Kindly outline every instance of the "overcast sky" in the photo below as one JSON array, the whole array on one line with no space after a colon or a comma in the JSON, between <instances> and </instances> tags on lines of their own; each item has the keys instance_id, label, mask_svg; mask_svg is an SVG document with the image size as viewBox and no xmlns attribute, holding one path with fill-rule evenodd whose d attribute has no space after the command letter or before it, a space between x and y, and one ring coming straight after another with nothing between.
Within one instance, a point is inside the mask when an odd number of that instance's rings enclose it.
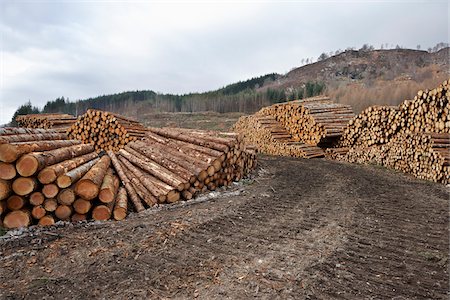
<instances>
[{"instance_id":1,"label":"overcast sky","mask_svg":"<svg viewBox=\"0 0 450 300\"><path fill-rule=\"evenodd\" d=\"M164 1L32 1L0 0L0 47L1 51L0 72L0 124L8 122L18 106L30 100L33 105L41 107L49 100L62 96L74 100L131 90L149 89L166 93L199 92L216 89L230 83L273 72L284 73L301 64L302 58L316 58L322 53L353 46L358 48L367 43L379 48L381 44L399 45L415 49L418 44L424 49L449 40L449 1L268 1L198 2Z\"/></svg>"}]
</instances>

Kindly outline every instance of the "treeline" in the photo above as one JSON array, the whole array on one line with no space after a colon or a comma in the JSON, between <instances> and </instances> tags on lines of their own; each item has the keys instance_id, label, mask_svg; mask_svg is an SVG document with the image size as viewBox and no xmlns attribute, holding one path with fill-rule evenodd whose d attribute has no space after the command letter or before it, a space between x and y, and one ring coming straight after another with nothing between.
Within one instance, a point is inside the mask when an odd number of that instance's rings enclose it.
<instances>
[{"instance_id":1,"label":"treeline","mask_svg":"<svg viewBox=\"0 0 450 300\"><path fill-rule=\"evenodd\" d=\"M221 113L234 112L252 113L267 105L318 95L324 92L325 86L322 82L309 82L295 89L258 89L265 84L276 79L281 75L274 73L232 84L215 91L180 95L162 94L150 90L142 91L133 91L101 96L73 102L63 97L50 101L40 110L29 103L21 108L15 113L14 118L19 114L34 113L67 113L77 116L83 114L89 108L125 113L139 106L139 113L156 112L188 112L213 111Z\"/></svg>"}]
</instances>

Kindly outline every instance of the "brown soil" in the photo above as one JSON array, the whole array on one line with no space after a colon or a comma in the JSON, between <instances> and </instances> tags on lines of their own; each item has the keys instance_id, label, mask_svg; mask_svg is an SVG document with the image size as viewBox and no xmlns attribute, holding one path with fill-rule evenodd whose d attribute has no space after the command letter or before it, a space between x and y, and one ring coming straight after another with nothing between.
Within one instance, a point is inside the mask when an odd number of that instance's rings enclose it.
<instances>
[{"instance_id":1,"label":"brown soil","mask_svg":"<svg viewBox=\"0 0 450 300\"><path fill-rule=\"evenodd\" d=\"M286 158L261 157L255 178L222 193L212 200L177 206L157 211L148 211L121 222L92 223L66 227L33 230L18 237L0 239L0 299L84 299L101 298L106 299L157 298L246 299L253 297L268 299L384 299L448 299L449 291L448 263L449 249L448 221L449 213L448 191L445 186L421 181L377 167L352 165L319 159L305 160Z\"/></svg>"}]
</instances>

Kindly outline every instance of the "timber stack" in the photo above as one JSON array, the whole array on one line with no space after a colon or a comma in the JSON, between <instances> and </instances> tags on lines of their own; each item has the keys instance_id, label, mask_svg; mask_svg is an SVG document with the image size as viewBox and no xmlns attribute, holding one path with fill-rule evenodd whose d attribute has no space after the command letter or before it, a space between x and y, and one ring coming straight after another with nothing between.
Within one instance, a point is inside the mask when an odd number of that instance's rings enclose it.
<instances>
[{"instance_id":1,"label":"timber stack","mask_svg":"<svg viewBox=\"0 0 450 300\"><path fill-rule=\"evenodd\" d=\"M115 152L122 148L130 142L142 138L145 134L146 128L137 121L110 112L90 109L84 114L78 117L75 123L69 128L68 133L70 138L79 140L85 143L89 143L94 145L96 151L100 152L102 150L106 151L111 150Z\"/></svg>"},{"instance_id":2,"label":"timber stack","mask_svg":"<svg viewBox=\"0 0 450 300\"><path fill-rule=\"evenodd\" d=\"M271 155L286 156L306 158L321 157L325 155L322 149L316 146L306 144L301 142L295 141L290 133L273 116L261 116L257 114L256 115L246 116L242 116L236 123L233 130L242 135L246 145L254 145L260 152Z\"/></svg>"},{"instance_id":3,"label":"timber stack","mask_svg":"<svg viewBox=\"0 0 450 300\"><path fill-rule=\"evenodd\" d=\"M341 136L348 123L354 116L351 106L333 102L327 97L315 97L276 104L261 109L256 115L263 116L273 116L289 132L294 140L317 146L324 148L329 147L334 144Z\"/></svg>"},{"instance_id":4,"label":"timber stack","mask_svg":"<svg viewBox=\"0 0 450 300\"><path fill-rule=\"evenodd\" d=\"M247 149L236 134L223 134L184 129L166 128L149 128L143 139L130 142L116 153L108 151L113 165L123 183L136 211L141 211L148 207L163 203L172 203L181 199L187 201L199 193L209 190L213 191L221 186L226 186L245 177L250 171L256 167L256 153L251 149Z\"/></svg>"},{"instance_id":5,"label":"timber stack","mask_svg":"<svg viewBox=\"0 0 450 300\"><path fill-rule=\"evenodd\" d=\"M450 129L450 83L448 79L435 89L418 92L414 99L405 101L397 107L370 107L352 120L341 139L337 148L327 150L328 157L351 162L366 163L374 163L412 174L418 178L445 183L449 183Z\"/></svg>"},{"instance_id":6,"label":"timber stack","mask_svg":"<svg viewBox=\"0 0 450 300\"><path fill-rule=\"evenodd\" d=\"M112 151L97 153L95 145L84 144L79 140L69 140L65 134L52 130L20 128L1 128L0 133L0 221L5 228L14 228L28 226L33 224L50 225L59 220L68 221L122 219L126 217L129 211L139 212L154 205L190 199L199 193L225 186L246 176L256 165L256 153L250 149L246 149L236 133L223 134L182 129L162 128L149 128L141 139L130 142L116 153Z\"/></svg>"},{"instance_id":7,"label":"timber stack","mask_svg":"<svg viewBox=\"0 0 450 300\"><path fill-rule=\"evenodd\" d=\"M20 115L16 117L16 121L19 127L28 128L33 128L52 129L56 130L60 132L66 132L69 127L78 119L74 116L69 114L49 113L44 113L42 114L36 114Z\"/></svg>"}]
</instances>

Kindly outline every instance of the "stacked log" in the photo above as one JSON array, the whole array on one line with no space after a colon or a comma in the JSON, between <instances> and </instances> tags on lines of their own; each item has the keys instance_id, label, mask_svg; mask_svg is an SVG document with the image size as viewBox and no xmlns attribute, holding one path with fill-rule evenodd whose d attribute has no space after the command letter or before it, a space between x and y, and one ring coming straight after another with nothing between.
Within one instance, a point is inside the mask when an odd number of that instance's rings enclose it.
<instances>
[{"instance_id":1,"label":"stacked log","mask_svg":"<svg viewBox=\"0 0 450 300\"><path fill-rule=\"evenodd\" d=\"M253 115L251 116L244 116L239 119L234 126L233 130L241 135L245 144L248 145L253 145L257 148L259 152L272 155L297 157L306 158L321 157L325 155L322 149L316 146L309 145L294 140L292 136L280 122L276 120L274 116L269 115L267 116Z\"/></svg>"},{"instance_id":2,"label":"stacked log","mask_svg":"<svg viewBox=\"0 0 450 300\"><path fill-rule=\"evenodd\" d=\"M92 144L98 152L102 150L108 151L109 150L116 152L121 149L130 142L142 137L145 135L146 129L138 122L134 120L109 112L90 109L83 115L78 117L75 123L69 128L68 132L70 138L79 140L83 142Z\"/></svg>"},{"instance_id":3,"label":"stacked log","mask_svg":"<svg viewBox=\"0 0 450 300\"><path fill-rule=\"evenodd\" d=\"M419 91L413 100L406 100L397 107L386 107L380 106L370 107L350 121L339 143L339 147L346 147L380 145L387 143L399 133L403 133L407 134L412 133L428 132L433 133L450 133L450 80L446 80L441 85L436 88L431 90Z\"/></svg>"},{"instance_id":4,"label":"stacked log","mask_svg":"<svg viewBox=\"0 0 450 300\"><path fill-rule=\"evenodd\" d=\"M119 186L119 181L117 177L109 167L110 163L109 156L105 155L100 159L91 144L82 144L77 140L68 140L66 135L58 133L53 130L13 128L1 128L0 133L0 222L7 228L12 228L28 226L33 224L50 225L59 220L83 220L91 218L104 220L107 215L100 206L107 206L111 211L110 218L115 207L115 201ZM120 201L117 208L120 212L117 217L122 220L128 211L123 210L127 195L121 195ZM82 206L84 200L88 204Z\"/></svg>"},{"instance_id":5,"label":"stacked log","mask_svg":"<svg viewBox=\"0 0 450 300\"><path fill-rule=\"evenodd\" d=\"M446 80L436 88L431 90L419 91L413 100L406 100L397 107L372 107L367 109L351 121L339 143L339 148L328 151L328 157L352 162L377 164L412 174L419 178L437 182L449 183L450 139L450 80ZM340 149L349 149L346 153Z\"/></svg>"},{"instance_id":6,"label":"stacked log","mask_svg":"<svg viewBox=\"0 0 450 300\"><path fill-rule=\"evenodd\" d=\"M124 219L130 209L139 212L156 204L167 203L190 199L198 193L228 185L246 176L256 165L256 153L244 147L238 135L233 133L217 133L180 129L162 128L149 128L143 139L130 142L116 153L112 151L96 153L94 145L84 144L77 140L68 140L66 136L55 131L36 129L0 129L0 222L7 228L28 226L33 224L50 225L60 220L66 221Z\"/></svg>"},{"instance_id":7,"label":"stacked log","mask_svg":"<svg viewBox=\"0 0 450 300\"><path fill-rule=\"evenodd\" d=\"M344 153L339 153L332 158L353 163L375 164L407 173L413 175L418 178L435 182L440 182L446 184L450 183L450 134L446 133L399 133L386 144L381 145L365 146L362 145L351 148ZM342 148L336 148L337 151Z\"/></svg>"},{"instance_id":8,"label":"stacked log","mask_svg":"<svg viewBox=\"0 0 450 300\"><path fill-rule=\"evenodd\" d=\"M78 119L74 116L69 114L49 113L36 114L20 115L16 117L16 121L20 127L28 128L32 128L53 129L57 130L60 132L66 132L69 127Z\"/></svg>"},{"instance_id":9,"label":"stacked log","mask_svg":"<svg viewBox=\"0 0 450 300\"><path fill-rule=\"evenodd\" d=\"M131 200L134 209L138 212L160 203L172 203L180 200L189 200L197 194L209 190L213 191L219 187L229 185L234 181L238 181L248 174L256 165L256 153L244 147L244 145L235 134L207 134L201 131L167 128L148 128L148 132L142 140L130 142L116 154L112 151L107 152Z\"/></svg>"},{"instance_id":10,"label":"stacked log","mask_svg":"<svg viewBox=\"0 0 450 300\"><path fill-rule=\"evenodd\" d=\"M302 100L291 101L284 103L279 103L262 109L255 115L262 116L273 116L285 128L295 141L300 141L312 145L317 145L321 147L327 147L335 143L341 136L348 123L354 116L351 106L335 103L327 97L315 97Z\"/></svg>"}]
</instances>

